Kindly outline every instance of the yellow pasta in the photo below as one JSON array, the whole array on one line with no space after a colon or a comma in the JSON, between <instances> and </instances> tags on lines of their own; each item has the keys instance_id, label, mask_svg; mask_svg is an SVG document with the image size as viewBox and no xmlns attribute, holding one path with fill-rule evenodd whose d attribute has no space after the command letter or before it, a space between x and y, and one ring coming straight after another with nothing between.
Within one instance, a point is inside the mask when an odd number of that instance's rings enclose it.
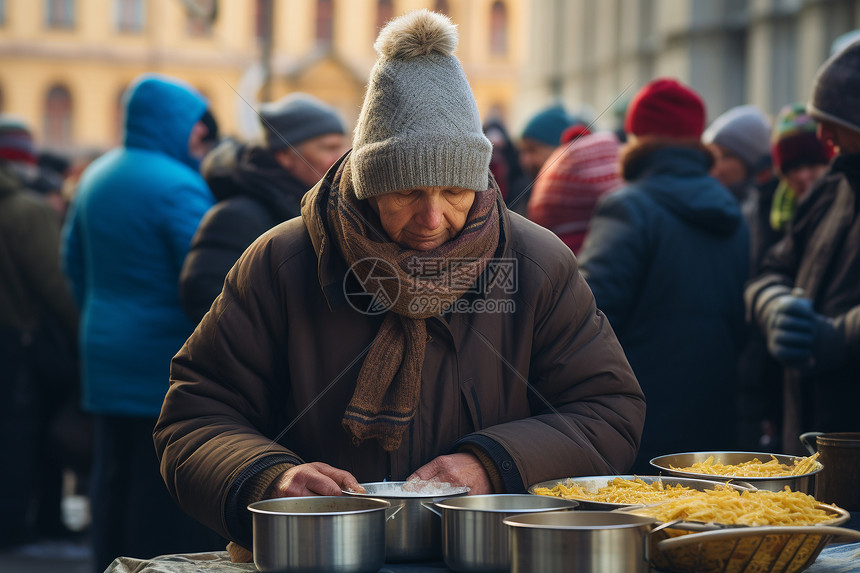
<instances>
[{"instance_id":1,"label":"yellow pasta","mask_svg":"<svg viewBox=\"0 0 860 573\"><path fill-rule=\"evenodd\" d=\"M793 492L787 486L783 491L777 492L758 490L740 492L728 487L718 487L713 490L697 491L685 497L634 510L636 514L651 516L662 522L677 520L728 525L771 526L801 526L818 524L833 519L835 515L816 507L816 501L813 497L801 492Z\"/></svg>"},{"instance_id":2,"label":"yellow pasta","mask_svg":"<svg viewBox=\"0 0 860 573\"><path fill-rule=\"evenodd\" d=\"M780 462L773 456L768 462L762 462L756 458L752 460L738 464L730 465L725 465L710 455L704 462L698 462L688 467L679 468L670 465L671 470L702 474L739 477L775 477L803 475L819 469L820 465L817 461L819 454L815 454L811 456L795 459L794 464L790 466Z\"/></svg>"},{"instance_id":3,"label":"yellow pasta","mask_svg":"<svg viewBox=\"0 0 860 573\"><path fill-rule=\"evenodd\" d=\"M618 504L638 504L658 502L687 495L694 490L682 485L665 485L659 480L649 484L637 477L631 480L616 477L595 492L590 492L579 485L570 480L556 484L553 488L541 487L534 490L536 494L559 497L564 498Z\"/></svg>"}]
</instances>

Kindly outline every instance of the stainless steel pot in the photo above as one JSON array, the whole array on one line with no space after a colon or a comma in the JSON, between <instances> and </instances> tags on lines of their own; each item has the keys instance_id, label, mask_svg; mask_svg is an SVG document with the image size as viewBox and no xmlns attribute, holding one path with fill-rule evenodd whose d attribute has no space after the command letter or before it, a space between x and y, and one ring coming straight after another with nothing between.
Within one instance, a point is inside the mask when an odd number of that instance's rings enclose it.
<instances>
[{"instance_id":1,"label":"stainless steel pot","mask_svg":"<svg viewBox=\"0 0 860 573\"><path fill-rule=\"evenodd\" d=\"M365 488L366 493L343 491L347 495L361 497L371 497L388 500L395 506L402 508L386 524L385 532L386 546L386 561L391 562L422 561L432 561L442 559L441 528L441 521L438 513L426 504L452 497L467 495L468 487L453 487L443 495L422 495L403 491L402 487L405 482L377 482L360 484Z\"/></svg>"},{"instance_id":2,"label":"stainless steel pot","mask_svg":"<svg viewBox=\"0 0 860 573\"><path fill-rule=\"evenodd\" d=\"M679 468L688 467L695 463L706 461L709 456L713 456L725 465L734 465L749 461L755 458L762 462L768 462L773 455L780 463L792 465L799 456L753 452L725 451L714 451L710 452L695 452L666 455L652 459L649 463L667 475L717 481L740 481L759 489L771 491L782 491L785 486L789 486L791 490L798 491L812 495L814 491L814 476L822 470L821 465L814 471L798 476L764 477L724 476L674 470L671 466Z\"/></svg>"},{"instance_id":3,"label":"stainless steel pot","mask_svg":"<svg viewBox=\"0 0 860 573\"><path fill-rule=\"evenodd\" d=\"M811 453L819 452L821 464L825 467L817 478L815 486L815 498L819 501L835 504L850 511L860 511L860 488L857 483L860 476L860 432L823 433L819 432L808 432L799 436L800 440Z\"/></svg>"},{"instance_id":4,"label":"stainless steel pot","mask_svg":"<svg viewBox=\"0 0 860 573\"><path fill-rule=\"evenodd\" d=\"M528 513L557 511L574 509L578 505L575 501L558 498L523 494L505 494L501 495L476 495L449 499L432 504L442 513L442 549L444 562L451 570L463 572L507 573L510 568L510 535L503 522L505 518Z\"/></svg>"},{"instance_id":5,"label":"stainless steel pot","mask_svg":"<svg viewBox=\"0 0 860 573\"><path fill-rule=\"evenodd\" d=\"M371 573L381 568L385 559L385 524L387 515L392 515L400 508L393 508L389 502L381 499L338 496L321 496L271 499L254 503L248 506L252 514L254 563L259 571L268 572L288 571L292 573Z\"/></svg>"},{"instance_id":6,"label":"stainless steel pot","mask_svg":"<svg viewBox=\"0 0 860 573\"><path fill-rule=\"evenodd\" d=\"M609 571L623 571L627 573L648 573L650 569L648 554L649 535L655 519L648 517L602 511L577 511L530 514L507 518L503 522L511 532L511 573L560 573L572 571L601 573Z\"/></svg>"}]
</instances>

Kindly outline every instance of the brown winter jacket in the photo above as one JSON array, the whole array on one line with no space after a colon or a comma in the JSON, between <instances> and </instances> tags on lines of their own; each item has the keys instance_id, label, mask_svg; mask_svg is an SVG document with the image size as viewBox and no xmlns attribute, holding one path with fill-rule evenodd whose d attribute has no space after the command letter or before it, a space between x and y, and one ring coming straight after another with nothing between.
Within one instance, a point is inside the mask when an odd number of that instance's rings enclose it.
<instances>
[{"instance_id":1,"label":"brown winter jacket","mask_svg":"<svg viewBox=\"0 0 860 573\"><path fill-rule=\"evenodd\" d=\"M476 451L506 492L520 492L535 482L569 476L626 472L636 455L645 413L644 397L614 333L578 271L574 255L555 235L519 216L505 212L498 255L501 279L488 295L466 294L461 302L497 305L496 312L453 313L427 320L428 336L418 411L398 451L386 452L373 440L356 447L340 423L364 357L383 318L356 312L344 294L345 265L321 230L313 230L323 255L319 257L302 218L291 219L263 235L249 248L228 275L224 290L172 363L170 385L154 435L162 472L171 493L185 511L222 535L250 546L249 492L260 473L276 465L320 461L351 472L361 482L402 479L438 455L464 450ZM337 164L323 180L329 182Z\"/></svg>"}]
</instances>

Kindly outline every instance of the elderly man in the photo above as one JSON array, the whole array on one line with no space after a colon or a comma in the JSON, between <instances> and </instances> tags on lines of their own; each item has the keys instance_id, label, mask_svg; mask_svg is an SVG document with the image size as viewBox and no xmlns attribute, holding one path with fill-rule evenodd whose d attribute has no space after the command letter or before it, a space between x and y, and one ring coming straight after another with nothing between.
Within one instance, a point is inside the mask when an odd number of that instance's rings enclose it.
<instances>
[{"instance_id":1,"label":"elderly man","mask_svg":"<svg viewBox=\"0 0 860 573\"><path fill-rule=\"evenodd\" d=\"M361 482L418 478L469 486L472 493L521 492L529 485L552 477L624 472L635 457L644 416L644 397L607 320L598 310L569 249L550 232L507 212L489 172L490 144L482 133L476 103L454 52L457 31L445 16L421 10L391 21L376 42L378 54L351 149L303 200L302 218L285 222L255 241L230 272L221 295L172 363L171 384L154 437L167 487L188 512L217 531L244 544L251 540L247 504L267 497L336 494Z\"/></svg>"},{"instance_id":2,"label":"elderly man","mask_svg":"<svg viewBox=\"0 0 860 573\"><path fill-rule=\"evenodd\" d=\"M860 42L855 42L824 63L817 73L807 111L819 124L819 139L831 143L837 154L828 173L817 182L798 205L785 237L766 254L761 274L746 288L745 295L748 311L763 331L770 353L785 367L783 391L783 450L790 453L803 453L798 434L810 430L829 432L857 430L857 405L860 395L857 379L860 338L860 225L857 194L860 189L860 104Z\"/></svg>"}]
</instances>

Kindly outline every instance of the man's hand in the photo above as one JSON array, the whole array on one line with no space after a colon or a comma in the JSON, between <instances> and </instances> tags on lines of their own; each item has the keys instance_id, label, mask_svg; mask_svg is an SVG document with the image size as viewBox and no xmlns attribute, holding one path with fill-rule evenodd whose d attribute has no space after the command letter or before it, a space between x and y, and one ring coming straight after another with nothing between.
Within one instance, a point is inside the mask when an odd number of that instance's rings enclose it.
<instances>
[{"instance_id":1,"label":"man's hand","mask_svg":"<svg viewBox=\"0 0 860 573\"><path fill-rule=\"evenodd\" d=\"M780 297L768 306L768 315L765 323L768 348L771 355L787 367L801 368L808 367L813 357L813 349L816 337L816 314L812 309L812 300L789 295L785 295Z\"/></svg>"},{"instance_id":2,"label":"man's hand","mask_svg":"<svg viewBox=\"0 0 860 573\"><path fill-rule=\"evenodd\" d=\"M341 495L343 489L364 493L364 489L352 474L344 470L340 470L322 462L313 462L298 465L287 470L275 479L266 492L265 498L293 497L317 495Z\"/></svg>"},{"instance_id":3,"label":"man's hand","mask_svg":"<svg viewBox=\"0 0 860 573\"><path fill-rule=\"evenodd\" d=\"M414 472L408 479L432 480L449 483L456 486L469 486L471 495L477 495L494 493L489 477L484 467L475 456L469 453L456 453L437 457Z\"/></svg>"}]
</instances>

